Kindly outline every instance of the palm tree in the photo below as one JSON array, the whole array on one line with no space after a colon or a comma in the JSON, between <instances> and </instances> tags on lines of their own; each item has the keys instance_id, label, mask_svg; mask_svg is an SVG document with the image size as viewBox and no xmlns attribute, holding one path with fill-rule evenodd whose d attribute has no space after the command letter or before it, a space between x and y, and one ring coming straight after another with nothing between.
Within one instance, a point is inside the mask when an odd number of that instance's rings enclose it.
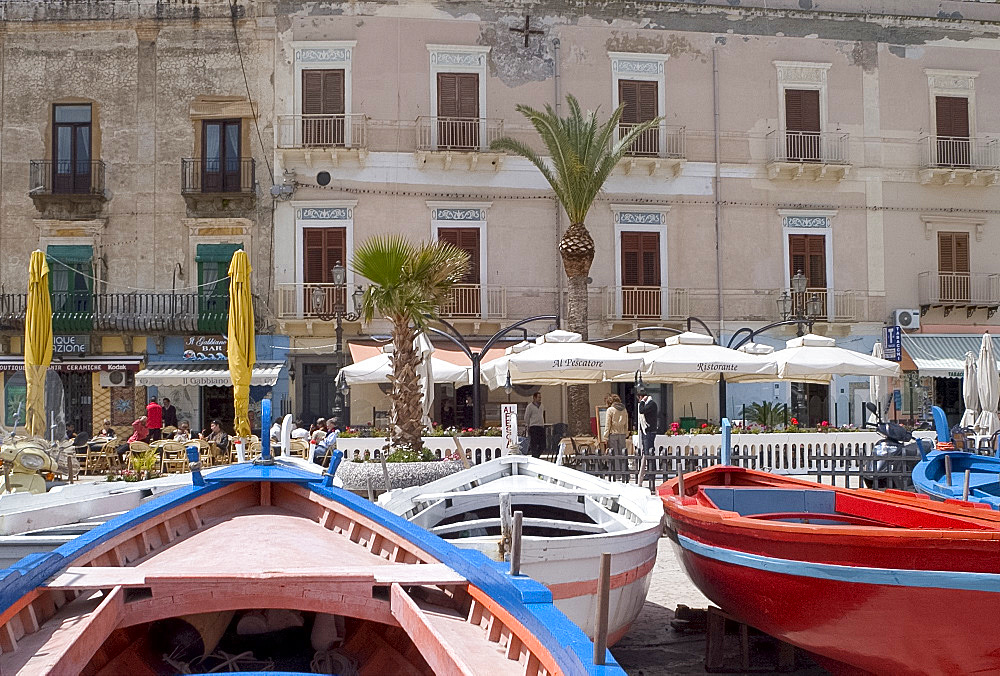
<instances>
[{"instance_id":1,"label":"palm tree","mask_svg":"<svg viewBox=\"0 0 1000 676\"><path fill-rule=\"evenodd\" d=\"M584 113L575 97L568 95L569 116L562 118L548 103L542 112L520 104L515 108L526 117L538 132L549 154L549 162L527 144L508 137L497 139L491 145L492 149L506 151L525 158L537 167L549 183L566 212L570 224L558 246L568 281L568 328L588 339L588 277L595 253L594 241L585 225L587 213L614 168L641 135L659 124L660 118L636 125L619 139L619 124L624 108L623 102L603 124L598 121L597 112ZM588 386L570 386L568 390L570 430L575 434L588 433L590 415Z\"/></svg>"},{"instance_id":2,"label":"palm tree","mask_svg":"<svg viewBox=\"0 0 1000 676\"><path fill-rule=\"evenodd\" d=\"M361 305L361 315L364 322L369 324L377 312L391 322L394 351L391 356L392 377L390 433L393 446L419 451L422 447L421 398L418 370L422 357L414 347L414 340L430 319L437 318L439 307L446 302L454 285L459 283L468 270L469 258L467 253L450 244L439 242L413 244L401 235L385 234L370 238L356 249L352 263L354 272L372 282L364 294Z\"/></svg>"}]
</instances>

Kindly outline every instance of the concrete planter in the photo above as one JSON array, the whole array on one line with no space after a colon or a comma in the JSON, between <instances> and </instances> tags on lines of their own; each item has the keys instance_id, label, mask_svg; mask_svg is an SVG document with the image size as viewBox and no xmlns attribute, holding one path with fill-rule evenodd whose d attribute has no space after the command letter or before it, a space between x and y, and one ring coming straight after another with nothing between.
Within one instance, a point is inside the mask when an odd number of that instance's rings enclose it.
<instances>
[{"instance_id":1,"label":"concrete planter","mask_svg":"<svg viewBox=\"0 0 1000 676\"><path fill-rule=\"evenodd\" d=\"M459 461L438 461L430 462L385 463L392 489L422 485L462 470L464 465ZM337 475L344 483L345 489L362 493L368 490L369 482L373 490L380 492L386 490L382 466L381 462L351 462L346 460L338 467Z\"/></svg>"}]
</instances>

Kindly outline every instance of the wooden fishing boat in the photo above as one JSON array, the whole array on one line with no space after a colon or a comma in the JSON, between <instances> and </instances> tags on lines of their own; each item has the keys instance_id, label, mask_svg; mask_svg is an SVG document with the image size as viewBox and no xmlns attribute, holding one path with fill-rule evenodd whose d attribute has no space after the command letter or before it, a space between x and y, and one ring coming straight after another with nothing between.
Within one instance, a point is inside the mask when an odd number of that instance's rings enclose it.
<instances>
[{"instance_id":1,"label":"wooden fishing boat","mask_svg":"<svg viewBox=\"0 0 1000 676\"><path fill-rule=\"evenodd\" d=\"M512 577L480 555L462 550L360 498L332 485L332 476L320 476L280 457L274 465L237 464L205 474L189 474L193 483L152 500L49 553L33 555L0 574L0 672L30 674L145 675L206 672L220 661L240 672L251 659L255 670L307 673L313 663L325 673L426 675L431 674L623 674L608 654L608 667L592 664L593 644L552 605L548 590L526 577Z\"/></svg>"},{"instance_id":2,"label":"wooden fishing boat","mask_svg":"<svg viewBox=\"0 0 1000 676\"><path fill-rule=\"evenodd\" d=\"M689 576L707 597L735 618L825 659L824 666L840 673L947 675L1000 672L1000 653L982 631L982 622L1000 612L1000 514L974 505L939 503L909 492L842 489L724 465L685 475L682 496L675 478L659 488L667 514L667 531Z\"/></svg>"},{"instance_id":3,"label":"wooden fishing boat","mask_svg":"<svg viewBox=\"0 0 1000 676\"><path fill-rule=\"evenodd\" d=\"M505 523L513 511L523 512L521 570L550 589L556 606L593 639L600 554L611 553L611 584L608 645L624 636L644 604L662 530L663 509L659 499L640 486L605 480L529 456L511 455L492 460L422 486L391 491L379 497L379 504L463 548L476 550L497 561L503 561L510 542ZM501 509L501 496L508 495L510 509Z\"/></svg>"},{"instance_id":4,"label":"wooden fishing boat","mask_svg":"<svg viewBox=\"0 0 1000 676\"><path fill-rule=\"evenodd\" d=\"M995 510L1000 509L1000 458L958 451L937 451L929 454L915 466L912 475L913 484L919 492L942 500L965 500L986 505ZM968 496L965 495L965 471L969 472Z\"/></svg>"}]
</instances>

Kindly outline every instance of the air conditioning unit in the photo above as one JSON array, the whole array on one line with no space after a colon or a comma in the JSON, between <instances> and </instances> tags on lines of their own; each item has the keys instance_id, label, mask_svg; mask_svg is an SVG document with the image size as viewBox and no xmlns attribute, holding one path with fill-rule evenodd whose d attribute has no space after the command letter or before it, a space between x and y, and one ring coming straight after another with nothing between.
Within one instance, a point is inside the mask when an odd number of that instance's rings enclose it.
<instances>
[{"instance_id":1,"label":"air conditioning unit","mask_svg":"<svg viewBox=\"0 0 1000 676\"><path fill-rule=\"evenodd\" d=\"M893 311L891 320L891 324L900 326L902 330L907 331L916 330L920 328L920 309L898 309Z\"/></svg>"},{"instance_id":2,"label":"air conditioning unit","mask_svg":"<svg viewBox=\"0 0 1000 676\"><path fill-rule=\"evenodd\" d=\"M116 387L127 386L129 383L128 371L124 370L113 370L109 371L101 371L99 377L101 387Z\"/></svg>"}]
</instances>

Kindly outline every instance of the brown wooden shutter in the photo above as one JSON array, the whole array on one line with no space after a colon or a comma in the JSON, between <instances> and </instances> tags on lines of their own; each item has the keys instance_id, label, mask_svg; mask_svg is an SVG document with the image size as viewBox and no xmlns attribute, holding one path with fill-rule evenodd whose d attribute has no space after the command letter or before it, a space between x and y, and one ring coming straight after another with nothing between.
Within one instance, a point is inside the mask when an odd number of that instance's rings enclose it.
<instances>
[{"instance_id":1,"label":"brown wooden shutter","mask_svg":"<svg viewBox=\"0 0 1000 676\"><path fill-rule=\"evenodd\" d=\"M817 235L794 234L789 236L789 265L790 278L800 271L806 276L808 289L826 289L825 236Z\"/></svg>"},{"instance_id":2,"label":"brown wooden shutter","mask_svg":"<svg viewBox=\"0 0 1000 676\"><path fill-rule=\"evenodd\" d=\"M970 133L968 105L968 99L963 97L945 97L939 96L935 98L936 130L938 136L947 137L968 138Z\"/></svg>"},{"instance_id":3,"label":"brown wooden shutter","mask_svg":"<svg viewBox=\"0 0 1000 676\"><path fill-rule=\"evenodd\" d=\"M302 73L302 115L316 115L323 114L323 71L313 70L304 70Z\"/></svg>"},{"instance_id":4,"label":"brown wooden shutter","mask_svg":"<svg viewBox=\"0 0 1000 676\"><path fill-rule=\"evenodd\" d=\"M473 73L457 74L457 83L458 117L465 118L479 118L480 114L479 107L479 85L478 74Z\"/></svg>"},{"instance_id":5,"label":"brown wooden shutter","mask_svg":"<svg viewBox=\"0 0 1000 676\"><path fill-rule=\"evenodd\" d=\"M329 114L340 115L345 113L345 90L344 71L339 69L337 70L323 71L323 114Z\"/></svg>"},{"instance_id":6,"label":"brown wooden shutter","mask_svg":"<svg viewBox=\"0 0 1000 676\"><path fill-rule=\"evenodd\" d=\"M966 273L970 272L969 247L969 238L968 233L948 232L940 232L938 237L939 253L939 262L938 266L939 272L956 273Z\"/></svg>"},{"instance_id":7,"label":"brown wooden shutter","mask_svg":"<svg viewBox=\"0 0 1000 676\"><path fill-rule=\"evenodd\" d=\"M439 240L449 243L466 252L469 256L469 266L467 274L463 277L462 284L480 284L480 230L476 228L440 228L438 232Z\"/></svg>"},{"instance_id":8,"label":"brown wooden shutter","mask_svg":"<svg viewBox=\"0 0 1000 676\"><path fill-rule=\"evenodd\" d=\"M820 113L819 90L805 90L785 89L785 127L787 131L820 132Z\"/></svg>"},{"instance_id":9,"label":"brown wooden shutter","mask_svg":"<svg viewBox=\"0 0 1000 676\"><path fill-rule=\"evenodd\" d=\"M655 119L658 115L658 86L656 82L643 81L619 80L619 102L625 104L621 120L622 124L634 124Z\"/></svg>"},{"instance_id":10,"label":"brown wooden shutter","mask_svg":"<svg viewBox=\"0 0 1000 676\"><path fill-rule=\"evenodd\" d=\"M346 230L342 228L305 228L303 232L304 238L304 282L313 284L328 283L332 282L331 275L332 268L338 261L343 265L347 266L346 255Z\"/></svg>"},{"instance_id":11,"label":"brown wooden shutter","mask_svg":"<svg viewBox=\"0 0 1000 676\"><path fill-rule=\"evenodd\" d=\"M306 70L302 72L302 115L336 115L345 114L344 72L341 68L337 70Z\"/></svg>"},{"instance_id":12,"label":"brown wooden shutter","mask_svg":"<svg viewBox=\"0 0 1000 676\"><path fill-rule=\"evenodd\" d=\"M661 282L660 278L659 233L639 232L623 232L621 236L622 272L621 286L642 286L659 287Z\"/></svg>"},{"instance_id":13,"label":"brown wooden shutter","mask_svg":"<svg viewBox=\"0 0 1000 676\"><path fill-rule=\"evenodd\" d=\"M457 74L441 73L438 76L438 84L437 117L452 118L459 116Z\"/></svg>"},{"instance_id":14,"label":"brown wooden shutter","mask_svg":"<svg viewBox=\"0 0 1000 676\"><path fill-rule=\"evenodd\" d=\"M658 99L657 82L644 81L639 83L639 122L643 122L653 120L658 116Z\"/></svg>"},{"instance_id":15,"label":"brown wooden shutter","mask_svg":"<svg viewBox=\"0 0 1000 676\"><path fill-rule=\"evenodd\" d=\"M640 286L641 265L640 260L641 248L641 234L636 232L623 232L621 235L621 241L622 263L621 267L622 275L622 286Z\"/></svg>"}]
</instances>

